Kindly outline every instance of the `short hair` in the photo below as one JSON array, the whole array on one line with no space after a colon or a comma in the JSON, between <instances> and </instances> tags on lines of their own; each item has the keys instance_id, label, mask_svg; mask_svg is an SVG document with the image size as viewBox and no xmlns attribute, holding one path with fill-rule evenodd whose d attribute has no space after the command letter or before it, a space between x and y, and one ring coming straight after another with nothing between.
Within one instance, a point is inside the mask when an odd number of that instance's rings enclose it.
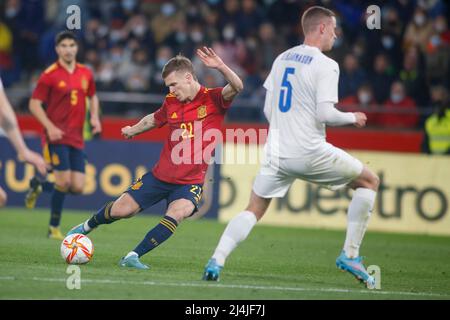
<instances>
[{"instance_id":1,"label":"short hair","mask_svg":"<svg viewBox=\"0 0 450 320\"><path fill-rule=\"evenodd\" d=\"M170 74L175 71L186 71L192 74L195 80L197 80L192 62L186 57L180 54L178 54L178 55L170 59L164 66L162 70L162 78L164 79Z\"/></svg>"},{"instance_id":2,"label":"short hair","mask_svg":"<svg viewBox=\"0 0 450 320\"><path fill-rule=\"evenodd\" d=\"M73 32L67 31L60 31L55 37L55 46L56 46L61 42L66 39L71 39L75 41L77 44L77 38Z\"/></svg>"},{"instance_id":3,"label":"short hair","mask_svg":"<svg viewBox=\"0 0 450 320\"><path fill-rule=\"evenodd\" d=\"M301 24L303 31L304 34L311 33L309 32L313 31L315 26L320 22L319 20L325 17L334 17L336 16L334 12L326 8L319 6L315 6L308 8L303 14L301 20Z\"/></svg>"}]
</instances>

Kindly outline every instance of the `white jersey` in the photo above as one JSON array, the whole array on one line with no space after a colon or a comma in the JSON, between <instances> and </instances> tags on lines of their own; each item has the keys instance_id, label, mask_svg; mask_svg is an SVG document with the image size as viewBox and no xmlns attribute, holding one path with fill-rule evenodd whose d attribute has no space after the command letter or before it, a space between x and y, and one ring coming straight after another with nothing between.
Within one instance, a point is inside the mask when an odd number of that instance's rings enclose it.
<instances>
[{"instance_id":1,"label":"white jersey","mask_svg":"<svg viewBox=\"0 0 450 320\"><path fill-rule=\"evenodd\" d=\"M0 90L3 90L3 86L2 81L0 76Z\"/></svg>"},{"instance_id":2,"label":"white jersey","mask_svg":"<svg viewBox=\"0 0 450 320\"><path fill-rule=\"evenodd\" d=\"M324 102L338 103L338 95L339 66L336 62L323 54L318 48L305 45L299 45L288 50L279 55L274 62L271 70L264 84L267 91L264 112L270 124L268 139L266 145L266 153L271 156L282 158L297 158L329 146L326 142L325 124L321 123L317 117L317 104Z\"/></svg>"}]
</instances>

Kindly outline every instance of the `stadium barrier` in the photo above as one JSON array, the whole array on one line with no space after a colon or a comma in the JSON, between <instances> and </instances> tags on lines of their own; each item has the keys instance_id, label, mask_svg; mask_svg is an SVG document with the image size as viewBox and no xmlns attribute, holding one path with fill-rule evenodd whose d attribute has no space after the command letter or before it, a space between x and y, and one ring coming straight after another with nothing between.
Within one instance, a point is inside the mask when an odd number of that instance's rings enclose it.
<instances>
[{"instance_id":1,"label":"stadium barrier","mask_svg":"<svg viewBox=\"0 0 450 320\"><path fill-rule=\"evenodd\" d=\"M113 141L94 140L86 143L87 164L86 169L86 183L82 196L67 196L65 204L66 208L95 211L105 203L119 196L134 181L152 168L158 159L163 144L159 142ZM28 189L28 183L35 171L31 165L22 163L17 160L14 150L5 138L0 137L0 184L8 194L8 206L16 206L23 207L25 194ZM219 166L211 166L208 171L202 199L201 209L196 213L195 217L205 215L216 219L218 210L219 179ZM166 208L166 203L162 202L147 209L144 213L163 214ZM38 198L37 207L49 207L50 195L44 193ZM40 140L36 138L30 138L25 141L31 149L40 152ZM48 180L52 180L52 174Z\"/></svg>"},{"instance_id":2,"label":"stadium barrier","mask_svg":"<svg viewBox=\"0 0 450 320\"><path fill-rule=\"evenodd\" d=\"M449 209L450 191L450 158L445 156L435 156L389 152L357 151L349 152L367 165L381 177L381 184L369 226L369 230L379 231L444 235L450 235L450 213ZM346 213L352 191L346 189L337 191L331 191L316 185L297 180L284 198L274 200L262 220L262 224L337 229L344 230L346 226ZM219 201L220 205L219 220L223 222L228 221L247 206L253 181L259 169L259 164L222 164L221 169L222 178ZM260 154L262 146L240 144L242 145L225 146L224 153L230 152L237 153Z\"/></svg>"}]
</instances>

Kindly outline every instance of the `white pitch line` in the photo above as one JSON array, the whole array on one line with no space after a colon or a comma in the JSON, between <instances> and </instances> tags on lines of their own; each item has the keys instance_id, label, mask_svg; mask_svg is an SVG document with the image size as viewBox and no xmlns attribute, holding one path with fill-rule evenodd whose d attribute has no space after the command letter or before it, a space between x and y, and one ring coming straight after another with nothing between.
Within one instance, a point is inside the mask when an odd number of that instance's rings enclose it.
<instances>
[{"instance_id":1,"label":"white pitch line","mask_svg":"<svg viewBox=\"0 0 450 320\"><path fill-rule=\"evenodd\" d=\"M318 292L341 293L355 293L370 294L393 295L418 296L419 297L449 297L449 295L443 294L420 292L385 291L377 290L357 290L333 288L307 288L295 287L273 286L238 285L236 284L204 284L188 282L170 282L148 281L143 281L139 282L135 281L120 280L102 279L82 279L81 282L84 283L120 284L133 285L160 286L185 287L219 288L242 289L258 290L277 291ZM34 277L30 279L34 281L55 282L66 282L66 279L62 278L48 278ZM0 280L20 280L13 277L0 277ZM23 281L28 279L19 279Z\"/></svg>"}]
</instances>

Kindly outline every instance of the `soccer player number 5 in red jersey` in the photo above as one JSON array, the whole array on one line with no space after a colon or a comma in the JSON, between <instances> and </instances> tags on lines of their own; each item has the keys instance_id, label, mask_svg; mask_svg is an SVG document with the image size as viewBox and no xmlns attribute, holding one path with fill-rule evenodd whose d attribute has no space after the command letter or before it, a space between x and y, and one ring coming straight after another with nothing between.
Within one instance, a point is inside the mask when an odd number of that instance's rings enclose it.
<instances>
[{"instance_id":1,"label":"soccer player number 5 in red jersey","mask_svg":"<svg viewBox=\"0 0 450 320\"><path fill-rule=\"evenodd\" d=\"M197 211L202 194L202 188L208 163L210 157L206 151L213 149L217 141L210 141L202 136L210 130L219 130L225 115L233 99L243 88L242 81L222 60L210 47L197 50L197 55L207 67L215 69L222 73L228 83L224 88L206 88L198 82L191 62L188 58L178 55L167 62L162 71L162 77L170 92L166 97L160 109L142 119L135 125L122 128L122 136L129 139L145 131L166 125L171 128L159 159L153 169L133 184L116 200L106 204L88 220L73 228L68 234L77 233L87 234L99 225L112 223L120 219L129 217L164 199L167 201L167 209L160 223L148 232L142 241L119 262L119 266L140 269L149 269L138 259L168 239L183 220ZM195 147L186 149L192 152L183 155L183 161L179 164L178 151L180 144L187 144Z\"/></svg>"},{"instance_id":2,"label":"soccer player number 5 in red jersey","mask_svg":"<svg viewBox=\"0 0 450 320\"><path fill-rule=\"evenodd\" d=\"M84 188L85 178L85 163L86 157L84 151L83 129L86 113L86 103L89 102L90 112L90 122L93 134L101 132L101 125L99 119L99 103L96 92L93 74L87 67L76 62L76 56L78 49L77 40L74 34L68 31L63 31L56 36L55 43L58 60L43 72L32 95L29 106L31 112L43 126L45 130L43 137L43 149L44 157L51 166L55 177L54 184L47 181L42 181L35 176L30 182L30 189L25 200L27 208L34 208L37 196L43 191L51 192L51 216L48 237L58 239L64 239L59 229L64 200L67 193L80 194Z\"/></svg>"}]
</instances>

